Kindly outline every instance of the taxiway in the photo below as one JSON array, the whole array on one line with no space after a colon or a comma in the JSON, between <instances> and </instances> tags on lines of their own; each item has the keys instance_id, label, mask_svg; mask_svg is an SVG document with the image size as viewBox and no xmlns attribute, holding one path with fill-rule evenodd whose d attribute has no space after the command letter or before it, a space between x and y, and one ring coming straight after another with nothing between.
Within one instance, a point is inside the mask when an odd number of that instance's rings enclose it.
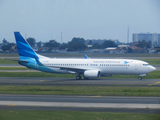
<instances>
[{"instance_id":1,"label":"taxiway","mask_svg":"<svg viewBox=\"0 0 160 120\"><path fill-rule=\"evenodd\" d=\"M0 94L0 109L6 109L31 110L56 110L60 111L64 110L71 111L101 111L105 112L109 111L116 112L122 112L151 113L160 113L160 97L136 97L116 96L82 96L54 95L26 95L20 94L22 95L14 94Z\"/></svg>"},{"instance_id":2,"label":"taxiway","mask_svg":"<svg viewBox=\"0 0 160 120\"><path fill-rule=\"evenodd\" d=\"M141 80L135 79L119 79L113 78L101 79L97 79L81 80L77 80L73 78L46 78L40 77L42 78L36 77L0 77L0 85L33 85L50 86L71 86L75 85L82 86L152 86L150 87L154 86L155 88L155 86L159 87L160 85L160 79L145 79Z\"/></svg>"}]
</instances>

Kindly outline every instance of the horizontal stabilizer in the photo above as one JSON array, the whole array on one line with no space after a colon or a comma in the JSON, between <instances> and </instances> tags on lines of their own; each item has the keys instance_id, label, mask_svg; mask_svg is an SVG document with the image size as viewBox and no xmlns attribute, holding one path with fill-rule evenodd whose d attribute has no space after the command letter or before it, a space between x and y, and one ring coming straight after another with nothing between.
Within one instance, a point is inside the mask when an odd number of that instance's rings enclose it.
<instances>
[{"instance_id":1,"label":"horizontal stabilizer","mask_svg":"<svg viewBox=\"0 0 160 120\"><path fill-rule=\"evenodd\" d=\"M28 61L20 60L17 61L23 63L28 63Z\"/></svg>"}]
</instances>

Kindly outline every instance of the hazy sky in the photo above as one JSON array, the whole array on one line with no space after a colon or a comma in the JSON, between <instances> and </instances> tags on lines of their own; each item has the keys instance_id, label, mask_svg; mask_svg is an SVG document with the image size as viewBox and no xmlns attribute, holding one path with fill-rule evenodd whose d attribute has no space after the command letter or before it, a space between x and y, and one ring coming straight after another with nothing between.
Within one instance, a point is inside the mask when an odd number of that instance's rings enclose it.
<instances>
[{"instance_id":1,"label":"hazy sky","mask_svg":"<svg viewBox=\"0 0 160 120\"><path fill-rule=\"evenodd\" d=\"M41 41L45 42L51 39L56 39L59 43L61 40L61 31L63 34L63 42L68 42L74 37L80 37L86 39L117 39L122 42L127 42L127 31L128 25L130 30L129 35L130 42L132 39L132 33L138 33L142 32L144 33L148 32L153 33L160 33L160 0L0 0L0 42L4 38L11 42L15 42L13 32L19 30L24 37L31 37L35 38L37 42Z\"/></svg>"}]
</instances>

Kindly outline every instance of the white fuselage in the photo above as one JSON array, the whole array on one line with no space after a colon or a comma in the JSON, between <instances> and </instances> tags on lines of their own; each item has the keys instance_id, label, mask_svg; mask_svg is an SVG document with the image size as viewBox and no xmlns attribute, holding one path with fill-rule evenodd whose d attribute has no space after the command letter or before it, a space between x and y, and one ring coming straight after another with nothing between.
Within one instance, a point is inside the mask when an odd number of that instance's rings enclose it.
<instances>
[{"instance_id":1,"label":"white fuselage","mask_svg":"<svg viewBox=\"0 0 160 120\"><path fill-rule=\"evenodd\" d=\"M138 60L126 59L40 59L40 61L43 65L52 70L56 73L61 73L80 74L75 70L85 70L83 71L90 70L97 70L101 72L101 76L104 76L110 74L126 74L137 75L141 75L149 73L155 70L155 67L154 67L150 65L146 62Z\"/></svg>"}]
</instances>

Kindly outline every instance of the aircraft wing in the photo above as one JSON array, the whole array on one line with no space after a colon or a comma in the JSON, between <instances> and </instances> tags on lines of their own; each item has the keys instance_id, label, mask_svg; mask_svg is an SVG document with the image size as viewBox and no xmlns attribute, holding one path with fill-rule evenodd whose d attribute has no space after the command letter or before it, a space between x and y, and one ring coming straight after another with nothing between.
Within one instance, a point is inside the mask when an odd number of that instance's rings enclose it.
<instances>
[{"instance_id":1,"label":"aircraft wing","mask_svg":"<svg viewBox=\"0 0 160 120\"><path fill-rule=\"evenodd\" d=\"M46 66L49 67L53 67L58 68L69 71L73 71L77 73L81 74L85 73L83 72L90 69L77 67L72 68L74 67L70 67L56 66Z\"/></svg>"}]
</instances>

